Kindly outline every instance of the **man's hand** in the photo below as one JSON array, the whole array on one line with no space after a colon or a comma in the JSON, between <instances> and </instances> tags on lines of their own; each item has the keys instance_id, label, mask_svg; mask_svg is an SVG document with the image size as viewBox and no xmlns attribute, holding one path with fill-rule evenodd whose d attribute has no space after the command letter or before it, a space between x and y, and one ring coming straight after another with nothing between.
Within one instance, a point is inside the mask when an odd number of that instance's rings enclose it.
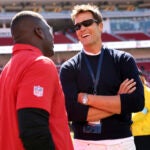
<instances>
[{"instance_id":1,"label":"man's hand","mask_svg":"<svg viewBox=\"0 0 150 150\"><path fill-rule=\"evenodd\" d=\"M118 93L119 94L125 94L129 93L129 94L133 92L134 90L135 92L136 86L136 82L134 82L134 79L129 79L131 80L127 79L125 80L121 83Z\"/></svg>"},{"instance_id":2,"label":"man's hand","mask_svg":"<svg viewBox=\"0 0 150 150\"><path fill-rule=\"evenodd\" d=\"M78 102L83 104L82 100L83 98L85 93L79 93L78 96ZM87 98L88 100L88 96L87 94Z\"/></svg>"}]
</instances>

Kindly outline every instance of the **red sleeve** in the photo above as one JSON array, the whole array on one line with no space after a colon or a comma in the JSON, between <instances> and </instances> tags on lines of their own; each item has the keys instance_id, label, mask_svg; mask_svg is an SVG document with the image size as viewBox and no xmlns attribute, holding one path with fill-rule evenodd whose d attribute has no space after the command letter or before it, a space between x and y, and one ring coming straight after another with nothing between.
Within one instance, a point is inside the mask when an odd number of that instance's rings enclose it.
<instances>
[{"instance_id":1,"label":"red sleeve","mask_svg":"<svg viewBox=\"0 0 150 150\"><path fill-rule=\"evenodd\" d=\"M51 60L47 59L41 59L37 60L28 68L26 70L23 74L23 77L19 84L18 88L17 99L17 109L24 108L40 108L45 110L49 112L50 114L51 110L51 107L53 98L55 91L57 88L57 82L55 82L57 79L57 72L56 68L54 64Z\"/></svg>"}]
</instances>

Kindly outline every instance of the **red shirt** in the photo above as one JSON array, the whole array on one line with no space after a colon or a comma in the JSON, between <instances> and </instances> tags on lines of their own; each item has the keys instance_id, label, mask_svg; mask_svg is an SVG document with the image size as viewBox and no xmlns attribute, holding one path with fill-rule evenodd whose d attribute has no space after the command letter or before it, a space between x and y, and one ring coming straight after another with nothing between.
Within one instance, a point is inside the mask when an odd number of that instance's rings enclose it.
<instances>
[{"instance_id":1,"label":"red shirt","mask_svg":"<svg viewBox=\"0 0 150 150\"><path fill-rule=\"evenodd\" d=\"M71 139L70 134L65 106L65 102L64 97L61 85L58 76L57 70L53 62L48 58L43 56L40 50L30 45L20 44L16 44L13 48L13 56L4 68L3 72L1 73L0 80L0 150L24 150L21 139L19 137L19 133L17 115L17 110L23 108L38 108L46 110L50 114L49 125L50 131L52 135L54 142L56 150L72 150L73 148Z\"/></svg>"}]
</instances>

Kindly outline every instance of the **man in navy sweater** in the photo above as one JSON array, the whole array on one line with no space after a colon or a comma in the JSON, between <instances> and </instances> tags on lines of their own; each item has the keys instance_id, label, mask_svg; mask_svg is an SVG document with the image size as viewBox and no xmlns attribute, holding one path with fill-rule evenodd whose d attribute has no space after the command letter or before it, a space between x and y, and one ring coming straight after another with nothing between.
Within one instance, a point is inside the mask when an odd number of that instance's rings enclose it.
<instances>
[{"instance_id":1,"label":"man in navy sweater","mask_svg":"<svg viewBox=\"0 0 150 150\"><path fill-rule=\"evenodd\" d=\"M143 87L138 75L138 70L134 58L128 53L120 51L105 47L102 43L101 35L103 27L102 18L97 6L86 4L88 5L79 5L75 6L73 10L71 15L76 33L79 40L83 44L83 49L76 55L72 58L67 61L61 66L60 73L61 83L62 83L64 94L65 92L66 105L68 113L69 121L71 121L74 134L74 144L75 150L90 150L94 149L121 150L135 150L135 146L133 137L130 128L132 122L131 119L131 112L137 112L143 109L144 105L144 98ZM121 87L121 83L125 83L130 84L121 90L126 91L125 94L120 94L123 92L119 92ZM136 89L132 90L133 85L136 81Z\"/></svg>"}]
</instances>

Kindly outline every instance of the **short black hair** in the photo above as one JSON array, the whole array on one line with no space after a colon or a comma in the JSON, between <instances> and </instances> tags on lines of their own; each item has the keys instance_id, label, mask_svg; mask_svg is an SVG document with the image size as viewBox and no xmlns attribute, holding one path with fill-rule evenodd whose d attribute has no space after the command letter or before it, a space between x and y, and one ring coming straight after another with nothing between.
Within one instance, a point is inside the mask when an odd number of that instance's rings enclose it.
<instances>
[{"instance_id":1,"label":"short black hair","mask_svg":"<svg viewBox=\"0 0 150 150\"><path fill-rule=\"evenodd\" d=\"M38 13L37 13L33 11L22 11L20 12L19 12L12 18L11 23L11 32L13 36L13 32L16 30L18 30L18 28L21 23L22 22L26 19L32 19L33 22L34 20L36 24L36 22L41 20L45 22L44 17Z\"/></svg>"}]
</instances>

